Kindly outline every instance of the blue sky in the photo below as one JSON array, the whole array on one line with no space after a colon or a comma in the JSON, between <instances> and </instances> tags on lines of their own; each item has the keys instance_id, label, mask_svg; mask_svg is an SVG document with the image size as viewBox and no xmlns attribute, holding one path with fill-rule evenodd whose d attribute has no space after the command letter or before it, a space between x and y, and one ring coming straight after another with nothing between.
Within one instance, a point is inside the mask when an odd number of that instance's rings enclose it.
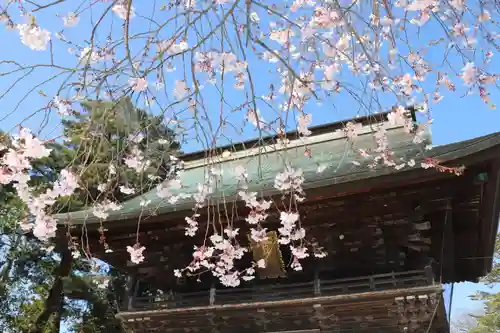
<instances>
[{"instance_id":1,"label":"blue sky","mask_svg":"<svg viewBox=\"0 0 500 333\"><path fill-rule=\"evenodd\" d=\"M500 131L500 110L491 110L475 95L462 98L460 93L450 94L444 93L445 98L438 104L432 106L432 114L434 121L432 129L433 143L437 145L460 141L487 134ZM40 128L44 120L43 112L31 117L34 110L44 104L55 94L60 79L36 88L14 112L18 101L34 86L54 74L54 70L41 68L36 71L12 92L0 99L0 129L9 130L25 119L25 126L36 130ZM14 59L21 63L50 63L49 53L32 51L22 44L16 31L0 30L1 59ZM356 115L356 104L343 93L334 99L317 106L313 116L313 124L318 124L351 118ZM481 303L469 300L468 296L480 289L490 290L482 285L464 283L455 285L453 304L453 316L463 312L473 312L481 307ZM249 60L251 69L261 94L267 93L270 66L249 56ZM54 15L61 14L75 9L64 5L48 11L37 19L41 26L55 32L62 28L62 20ZM56 41L54 45L56 62L70 66L74 65L75 57L68 54L67 47ZM57 133L57 125L60 119L52 113L49 117L43 133L47 136L53 136L53 129ZM423 45L429 40L435 38L432 30L436 28L430 24L415 43ZM68 37L83 40L81 33L86 24L83 19L79 27L65 30ZM258 135L254 130L245 130L243 134L229 133L229 137L237 141ZM216 95L207 88L205 95L209 103L217 111L219 103ZM14 81L13 77L0 77L0 96ZM185 151L199 150L201 145L193 140L182 146ZM493 103L500 106L500 95L497 89L490 90ZM500 55L495 55L492 65L493 71L499 73L500 63ZM228 98L232 103L243 97L242 93L236 92ZM435 61L439 61L439 53L429 53L426 58ZM166 79L170 89L173 80L180 78L175 74ZM229 116L241 123L242 113ZM120 20L112 19L106 23L120 24ZM210 111L209 117L217 117L216 111ZM40 88L49 97L44 97L39 92ZM140 31L144 26L130 28ZM452 61L460 62L457 58L450 57ZM428 85L425 90L432 91ZM0 72L5 68L0 65ZM459 63L458 68L462 67Z\"/></svg>"}]
</instances>

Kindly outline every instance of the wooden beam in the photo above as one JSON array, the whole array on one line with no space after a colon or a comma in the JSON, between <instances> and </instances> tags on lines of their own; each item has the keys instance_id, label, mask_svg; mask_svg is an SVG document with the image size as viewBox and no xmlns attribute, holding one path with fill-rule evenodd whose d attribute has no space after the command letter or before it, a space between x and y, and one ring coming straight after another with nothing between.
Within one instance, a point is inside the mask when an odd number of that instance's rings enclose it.
<instances>
[{"instance_id":1,"label":"wooden beam","mask_svg":"<svg viewBox=\"0 0 500 333\"><path fill-rule=\"evenodd\" d=\"M386 257L386 263L387 267L391 269L391 271L397 271L400 269L399 260L400 262L399 253L399 249L395 235L393 227L389 226L382 225L379 226L382 231L384 242Z\"/></svg>"},{"instance_id":2,"label":"wooden beam","mask_svg":"<svg viewBox=\"0 0 500 333\"><path fill-rule=\"evenodd\" d=\"M272 309L302 306L313 306L314 304L339 305L355 302L370 302L391 299L400 296L441 293L443 289L441 285L435 285L433 286L418 287L399 289L393 289L381 291L374 291L341 295L326 296L281 300L266 301L244 302L228 305L200 306L196 306L184 308L169 308L161 310L130 311L117 314L117 317L121 319L134 318L138 316L150 316L151 318L168 314L206 313L208 311L234 311L264 308Z\"/></svg>"},{"instance_id":3,"label":"wooden beam","mask_svg":"<svg viewBox=\"0 0 500 333\"><path fill-rule=\"evenodd\" d=\"M493 255L495 242L495 238L498 226L500 206L500 159L496 159L491 164L487 182L484 194L484 203L482 209L482 217L480 226L479 243L481 247L478 252L479 256L483 258L483 260L479 260L482 264L480 275L487 275L491 270L493 259Z\"/></svg>"}]
</instances>

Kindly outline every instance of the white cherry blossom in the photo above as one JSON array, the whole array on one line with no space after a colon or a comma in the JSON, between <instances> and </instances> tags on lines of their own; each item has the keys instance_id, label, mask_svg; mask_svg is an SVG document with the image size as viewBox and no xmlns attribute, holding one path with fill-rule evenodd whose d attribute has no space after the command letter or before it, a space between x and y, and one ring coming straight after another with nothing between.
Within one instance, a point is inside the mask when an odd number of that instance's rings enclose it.
<instances>
[{"instance_id":1,"label":"white cherry blossom","mask_svg":"<svg viewBox=\"0 0 500 333\"><path fill-rule=\"evenodd\" d=\"M63 16L63 21L65 26L68 27L72 27L78 24L80 20L79 16L75 13L74 12L70 12Z\"/></svg>"},{"instance_id":2,"label":"white cherry blossom","mask_svg":"<svg viewBox=\"0 0 500 333\"><path fill-rule=\"evenodd\" d=\"M181 99L186 95L187 91L187 86L185 81L183 80L177 80L175 81L174 96L175 98L180 100Z\"/></svg>"},{"instance_id":3,"label":"white cherry blossom","mask_svg":"<svg viewBox=\"0 0 500 333\"><path fill-rule=\"evenodd\" d=\"M19 24L17 27L19 31L22 43L26 45L33 50L39 51L43 51L47 49L47 45L51 39L51 35L49 31L41 28L39 26L32 24Z\"/></svg>"},{"instance_id":4,"label":"white cherry blossom","mask_svg":"<svg viewBox=\"0 0 500 333\"><path fill-rule=\"evenodd\" d=\"M120 0L116 2L116 4L112 7L112 11L121 19L126 20L128 15L129 18L134 18L135 16L135 10L134 6L130 6L130 14L129 11L129 1L132 1L130 0Z\"/></svg>"}]
</instances>

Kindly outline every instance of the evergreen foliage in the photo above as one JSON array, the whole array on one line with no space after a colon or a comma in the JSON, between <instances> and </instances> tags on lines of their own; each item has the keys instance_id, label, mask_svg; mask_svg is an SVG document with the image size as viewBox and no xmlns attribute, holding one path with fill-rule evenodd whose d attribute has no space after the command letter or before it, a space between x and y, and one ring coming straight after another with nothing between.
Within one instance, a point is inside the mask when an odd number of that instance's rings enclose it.
<instances>
[{"instance_id":1,"label":"evergreen foliage","mask_svg":"<svg viewBox=\"0 0 500 333\"><path fill-rule=\"evenodd\" d=\"M124 288L124 277L112 268L106 272L82 258L72 258L67 246L57 243L54 250L47 249L35 238L19 229L19 221L27 217L25 205L16 196L11 185L0 187L0 329L5 333L57 333L62 331L61 327L68 328L70 332L87 333L121 333L123 328L115 316L119 300L119 290ZM116 102L86 101L82 103L82 110L74 111L73 118L63 121L65 142L50 142L51 155L34 163L33 184L40 192L50 187L63 169L69 166L81 176L81 189L72 197L61 200L53 207L61 212L78 210L91 203L100 196L99 185L106 183L113 191L107 191L110 200L121 202L151 189L176 170L171 167L170 156L178 155L179 144L174 141L174 132L163 124L161 117L154 117L134 107L130 99L125 98ZM137 174L124 164L123 159L129 152L131 141L140 136L145 137L137 146L151 163L143 173ZM0 132L0 158L12 142L10 136ZM120 185L137 189L136 193L127 195L120 191ZM110 172L110 164L115 172ZM105 283L110 278L112 283Z\"/></svg>"}]
</instances>

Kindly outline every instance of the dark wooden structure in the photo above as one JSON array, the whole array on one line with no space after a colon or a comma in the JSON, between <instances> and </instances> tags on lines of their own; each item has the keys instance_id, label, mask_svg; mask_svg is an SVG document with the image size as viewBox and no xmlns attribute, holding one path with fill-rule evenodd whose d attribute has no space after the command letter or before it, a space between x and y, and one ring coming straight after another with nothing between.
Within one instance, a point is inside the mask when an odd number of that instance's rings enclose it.
<instances>
[{"instance_id":1,"label":"dark wooden structure","mask_svg":"<svg viewBox=\"0 0 500 333\"><path fill-rule=\"evenodd\" d=\"M359 149L374 149L372 128L387 121L384 114L374 118L355 119L361 133L353 145L341 134L342 123L315 128L307 140L293 139L286 153L293 157L292 163L304 170L307 200L298 207L309 241L319 243L329 254L323 259L308 258L303 261L303 271L295 272L286 267L286 277L253 280L235 288L224 288L209 277L176 279L171 272L189 263L193 245L202 243L203 235L193 238L184 237L184 217L191 215L192 200L186 199L174 204L155 198L153 193L126 203L106 221L101 223L86 211L57 216L62 223L71 222L73 236L85 235L85 246L105 261L128 272L130 283L118 317L135 332L228 332L256 333L275 332L311 333L316 332L448 332L449 328L443 302L442 283L474 281L489 272L499 214L500 133L426 150L431 138L427 133L419 144L413 143L413 137L398 126L388 126L389 145L395 160L407 162L407 166L398 170L393 167L367 167L372 162L363 160L355 153ZM277 169L274 158L283 152L273 146L273 137L268 142L273 149L261 150L262 142L247 142L239 147L232 147L233 153L230 158L208 157L207 152L185 156L184 191L192 191L203 178L203 170L209 163L230 170L237 163L247 164L252 188L274 197L272 181ZM146 246L145 261L137 266L129 263L126 247L135 243L138 217L142 220L138 241ZM235 186L231 183L213 194L213 203L223 197L229 203L234 196ZM234 200L232 208L241 218L234 219L245 234L245 207ZM278 212L271 212L264 226L275 231L279 225ZM99 242L99 227L106 228L106 241L115 252L107 253ZM200 221L206 220L218 209L217 205L201 213ZM164 291L161 296L142 296L147 288ZM287 247L281 247L283 262L288 265L291 256ZM316 172L317 164L330 163L331 167L323 173ZM460 176L445 171L462 166L466 167ZM436 167L425 169L420 165L431 158ZM145 211L138 203L144 199L153 201ZM250 254L242 259L242 265L248 265L253 258ZM312 157L304 157L305 148ZM259 166L250 164L259 159Z\"/></svg>"}]
</instances>

